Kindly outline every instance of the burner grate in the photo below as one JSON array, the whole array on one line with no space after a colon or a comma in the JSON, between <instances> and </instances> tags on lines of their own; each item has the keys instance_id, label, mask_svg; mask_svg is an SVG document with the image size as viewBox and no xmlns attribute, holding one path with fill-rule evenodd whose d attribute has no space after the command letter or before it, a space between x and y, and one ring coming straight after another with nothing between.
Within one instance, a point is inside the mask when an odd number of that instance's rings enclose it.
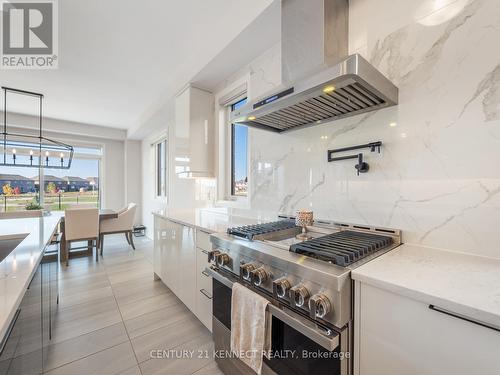
<instances>
[{"instance_id":1,"label":"burner grate","mask_svg":"<svg viewBox=\"0 0 500 375\"><path fill-rule=\"evenodd\" d=\"M279 221L260 224L250 225L232 228L228 228L227 233L236 236L245 238L249 240L253 240L255 236L294 228L296 227L294 220L279 220Z\"/></svg>"},{"instance_id":2,"label":"burner grate","mask_svg":"<svg viewBox=\"0 0 500 375\"><path fill-rule=\"evenodd\" d=\"M340 266L347 266L359 260L372 253L391 245L393 241L392 237L361 232L348 231L346 230L317 238L290 246L290 251L312 257L318 259L332 262Z\"/></svg>"}]
</instances>

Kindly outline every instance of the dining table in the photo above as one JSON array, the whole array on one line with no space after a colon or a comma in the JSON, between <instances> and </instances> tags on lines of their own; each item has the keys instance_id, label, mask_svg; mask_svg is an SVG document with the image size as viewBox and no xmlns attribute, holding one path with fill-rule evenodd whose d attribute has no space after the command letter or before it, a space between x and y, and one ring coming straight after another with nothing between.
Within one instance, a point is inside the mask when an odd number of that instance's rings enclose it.
<instances>
[{"instance_id":1,"label":"dining table","mask_svg":"<svg viewBox=\"0 0 500 375\"><path fill-rule=\"evenodd\" d=\"M67 256L72 257L70 256L92 255L93 248L92 245L92 240L87 241L88 248L80 251L74 251L70 253L66 251L65 228L65 224L64 215L61 216L60 227L61 238L60 241L60 262L62 263L67 261ZM99 223L103 220L109 219L118 218L118 212L114 210L110 209L99 209Z\"/></svg>"}]
</instances>

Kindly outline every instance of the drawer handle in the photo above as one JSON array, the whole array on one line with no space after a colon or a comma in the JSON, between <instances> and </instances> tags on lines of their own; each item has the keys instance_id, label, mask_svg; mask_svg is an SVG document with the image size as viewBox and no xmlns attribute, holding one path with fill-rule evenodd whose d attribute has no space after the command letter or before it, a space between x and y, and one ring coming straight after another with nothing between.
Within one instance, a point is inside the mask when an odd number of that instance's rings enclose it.
<instances>
[{"instance_id":1,"label":"drawer handle","mask_svg":"<svg viewBox=\"0 0 500 375\"><path fill-rule=\"evenodd\" d=\"M212 299L212 296L204 289L200 289L200 291L203 295L209 299Z\"/></svg>"},{"instance_id":2,"label":"drawer handle","mask_svg":"<svg viewBox=\"0 0 500 375\"><path fill-rule=\"evenodd\" d=\"M208 255L208 251L204 250L201 250L203 253Z\"/></svg>"},{"instance_id":3,"label":"drawer handle","mask_svg":"<svg viewBox=\"0 0 500 375\"><path fill-rule=\"evenodd\" d=\"M205 276L207 277L211 276L205 271L200 272Z\"/></svg>"},{"instance_id":4,"label":"drawer handle","mask_svg":"<svg viewBox=\"0 0 500 375\"><path fill-rule=\"evenodd\" d=\"M465 316L437 307L436 306L431 304L428 308L437 312L457 318L474 324L500 332L500 328L490 325L481 321L475 320Z\"/></svg>"}]
</instances>

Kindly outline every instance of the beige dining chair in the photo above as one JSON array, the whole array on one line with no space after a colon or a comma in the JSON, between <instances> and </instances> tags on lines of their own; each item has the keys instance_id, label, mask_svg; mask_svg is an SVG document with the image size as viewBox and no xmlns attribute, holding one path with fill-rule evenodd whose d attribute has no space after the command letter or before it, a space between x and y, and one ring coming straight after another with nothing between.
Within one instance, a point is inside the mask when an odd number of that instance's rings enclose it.
<instances>
[{"instance_id":1,"label":"beige dining chair","mask_svg":"<svg viewBox=\"0 0 500 375\"><path fill-rule=\"evenodd\" d=\"M68 209L81 209L96 208L96 204L90 203L82 203L78 204L70 204L68 207Z\"/></svg>"},{"instance_id":2,"label":"beige dining chair","mask_svg":"<svg viewBox=\"0 0 500 375\"><path fill-rule=\"evenodd\" d=\"M119 217L115 218L102 220L100 224L100 232L99 236L100 250L101 256L103 253L104 235L111 234L124 233L129 246L130 244L135 251L135 246L133 240L133 236L132 232L134 221L135 214L136 210L136 203L130 203L127 207L123 208L117 212Z\"/></svg>"},{"instance_id":3,"label":"beige dining chair","mask_svg":"<svg viewBox=\"0 0 500 375\"><path fill-rule=\"evenodd\" d=\"M7 219L26 218L32 218L41 217L43 216L42 211L43 210L24 210L20 211L0 212L0 219Z\"/></svg>"},{"instance_id":4,"label":"beige dining chair","mask_svg":"<svg viewBox=\"0 0 500 375\"><path fill-rule=\"evenodd\" d=\"M96 208L80 208L76 209L69 209L65 211L65 221L66 265L68 265L69 254L70 250L73 250L89 248L89 245L74 248L70 249L70 245L72 242L83 241L91 241L91 247L96 249L96 261L98 261L99 237L99 210Z\"/></svg>"}]
</instances>

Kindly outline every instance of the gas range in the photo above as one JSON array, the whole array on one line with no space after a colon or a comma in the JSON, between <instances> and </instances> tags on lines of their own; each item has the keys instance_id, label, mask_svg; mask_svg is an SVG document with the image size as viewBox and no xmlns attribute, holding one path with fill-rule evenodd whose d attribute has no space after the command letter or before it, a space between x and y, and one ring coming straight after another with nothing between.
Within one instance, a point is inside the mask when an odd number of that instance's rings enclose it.
<instances>
[{"instance_id":1,"label":"gas range","mask_svg":"<svg viewBox=\"0 0 500 375\"><path fill-rule=\"evenodd\" d=\"M214 250L208 256L217 272L228 273L245 285L268 297L276 305L299 314L326 327L341 330L352 320L352 284L350 274L351 270L379 256L401 244L401 234L399 230L341 223L323 220L316 220L313 225L307 228L307 234L311 239L304 241L298 240L295 236L301 233L302 228L295 225L294 217L280 216L279 221L228 229L227 233L210 235Z\"/></svg>"}]
</instances>

